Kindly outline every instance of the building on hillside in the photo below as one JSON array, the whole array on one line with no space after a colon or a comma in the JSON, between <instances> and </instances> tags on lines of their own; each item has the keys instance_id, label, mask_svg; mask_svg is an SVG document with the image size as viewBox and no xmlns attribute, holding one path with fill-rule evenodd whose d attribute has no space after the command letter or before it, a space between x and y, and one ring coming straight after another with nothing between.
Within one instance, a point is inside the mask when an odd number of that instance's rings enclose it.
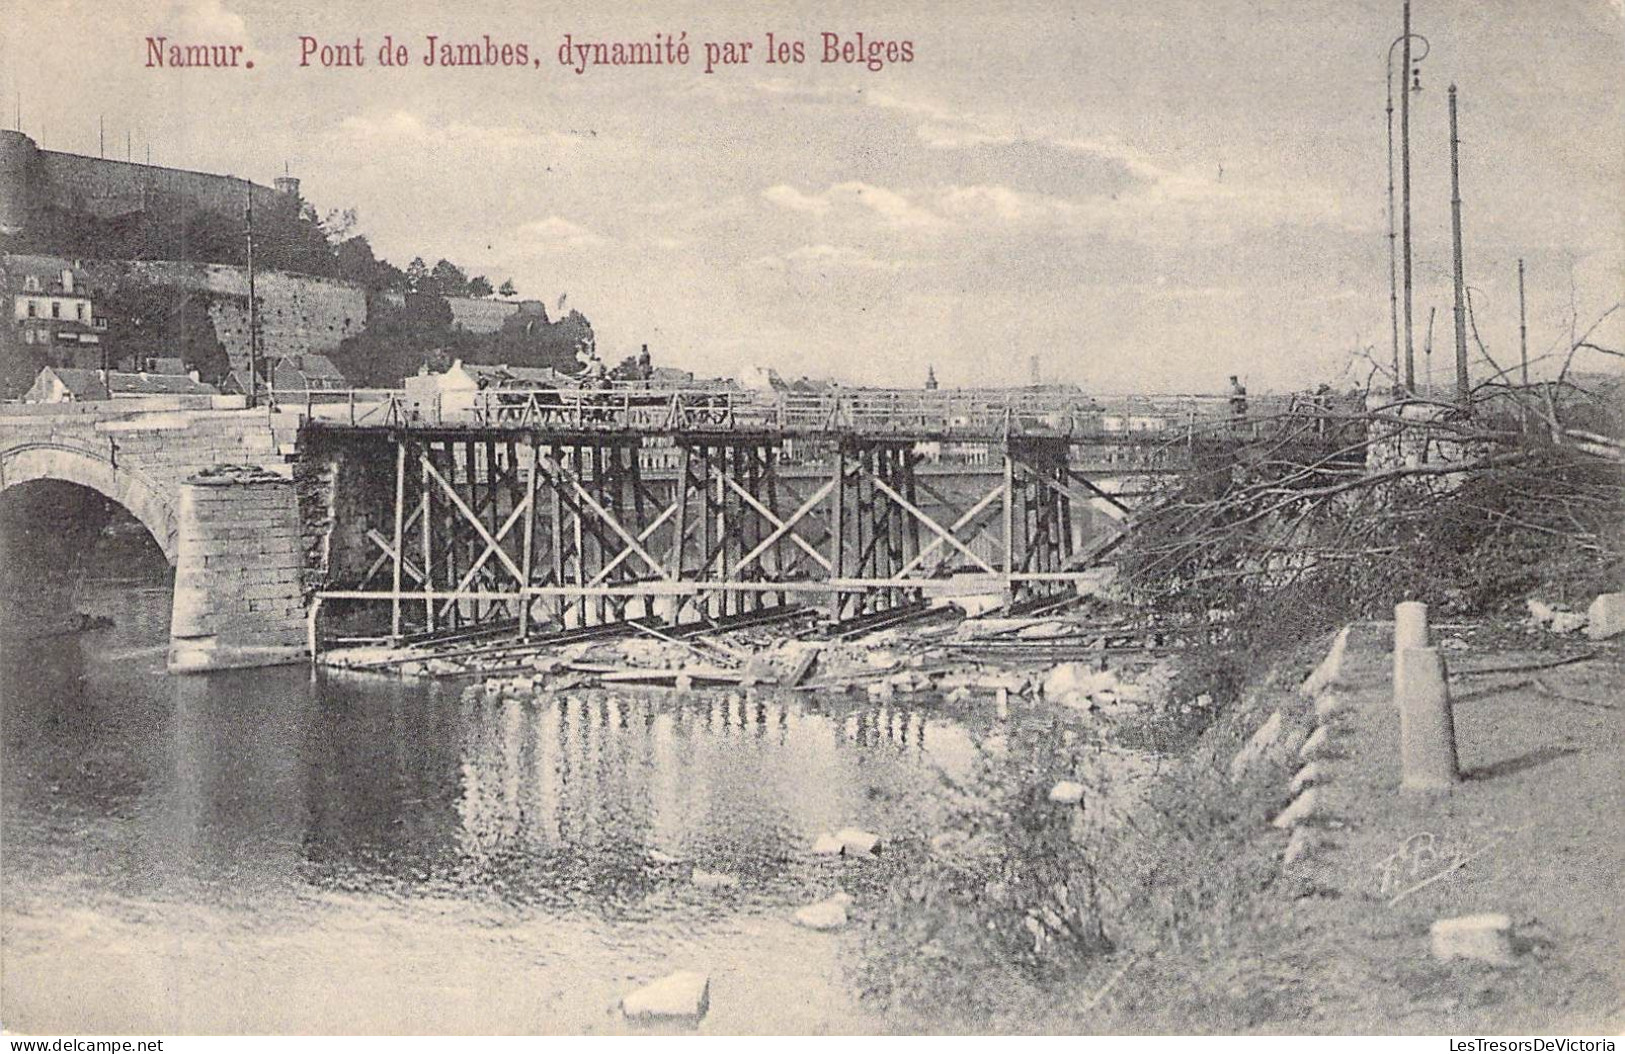
<instances>
[{"instance_id":1,"label":"building on hillside","mask_svg":"<svg viewBox=\"0 0 1625 1054\"><path fill-rule=\"evenodd\" d=\"M277 393L297 393L346 390L350 386L343 374L328 357L318 354L302 354L283 357L276 362L271 372L271 386Z\"/></svg>"},{"instance_id":2,"label":"building on hillside","mask_svg":"<svg viewBox=\"0 0 1625 1054\"><path fill-rule=\"evenodd\" d=\"M49 366L42 369L24 398L24 402L37 403L80 402L155 396L208 396L219 394L216 387L200 382L195 373L186 375L133 373Z\"/></svg>"},{"instance_id":3,"label":"building on hillside","mask_svg":"<svg viewBox=\"0 0 1625 1054\"><path fill-rule=\"evenodd\" d=\"M37 351L51 364L71 368L97 368L104 364L107 321L96 315L92 289L82 266L66 258L21 254L0 255L0 293L7 310L0 345L12 350Z\"/></svg>"},{"instance_id":4,"label":"building on hillside","mask_svg":"<svg viewBox=\"0 0 1625 1054\"><path fill-rule=\"evenodd\" d=\"M56 403L102 401L110 398L109 390L99 371L93 370L48 366L42 369L22 399L27 403Z\"/></svg>"},{"instance_id":5,"label":"building on hillside","mask_svg":"<svg viewBox=\"0 0 1625 1054\"><path fill-rule=\"evenodd\" d=\"M248 390L247 378L249 373L245 364L244 366L230 370L222 380L219 387L223 394L236 395L242 395L247 394ZM262 396L268 392L267 382L262 378L258 381L257 390Z\"/></svg>"}]
</instances>

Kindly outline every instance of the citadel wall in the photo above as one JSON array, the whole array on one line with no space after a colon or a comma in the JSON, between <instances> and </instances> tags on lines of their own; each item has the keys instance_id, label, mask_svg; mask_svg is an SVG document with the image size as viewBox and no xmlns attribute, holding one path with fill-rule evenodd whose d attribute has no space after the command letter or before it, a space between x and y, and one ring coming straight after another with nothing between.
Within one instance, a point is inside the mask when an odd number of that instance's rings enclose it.
<instances>
[{"instance_id":1,"label":"citadel wall","mask_svg":"<svg viewBox=\"0 0 1625 1054\"><path fill-rule=\"evenodd\" d=\"M256 271L255 288L259 301L260 353L268 359L304 353L327 353L335 350L343 339L360 333L367 321L367 298L361 285L338 279L278 271ZM220 340L234 363L247 358L249 352L248 287L246 268L225 265L162 261L134 261L119 265L159 286L222 294L210 302L210 313Z\"/></svg>"},{"instance_id":2,"label":"citadel wall","mask_svg":"<svg viewBox=\"0 0 1625 1054\"><path fill-rule=\"evenodd\" d=\"M143 210L156 201L182 199L214 212L236 212L243 208L246 185L257 209L265 210L268 215L287 200L287 192L227 176L40 149L32 138L15 130L0 130L0 233L15 234L26 229L34 211L52 206L78 213L107 218Z\"/></svg>"}]
</instances>

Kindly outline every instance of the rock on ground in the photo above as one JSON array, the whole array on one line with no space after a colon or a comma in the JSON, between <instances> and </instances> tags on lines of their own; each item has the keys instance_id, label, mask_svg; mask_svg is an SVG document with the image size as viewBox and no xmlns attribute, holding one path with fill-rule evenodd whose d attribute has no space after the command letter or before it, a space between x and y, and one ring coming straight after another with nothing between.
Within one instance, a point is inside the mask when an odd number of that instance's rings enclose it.
<instances>
[{"instance_id":1,"label":"rock on ground","mask_svg":"<svg viewBox=\"0 0 1625 1054\"><path fill-rule=\"evenodd\" d=\"M1625 631L1625 593L1604 593L1595 598L1588 610L1587 636L1594 640L1608 639Z\"/></svg>"},{"instance_id":2,"label":"rock on ground","mask_svg":"<svg viewBox=\"0 0 1625 1054\"><path fill-rule=\"evenodd\" d=\"M802 907L794 913L794 920L798 925L815 930L834 930L846 925L848 918L846 910L846 902L849 898L839 896Z\"/></svg>"},{"instance_id":3,"label":"rock on ground","mask_svg":"<svg viewBox=\"0 0 1625 1054\"><path fill-rule=\"evenodd\" d=\"M1079 804L1083 799L1086 790L1082 784L1072 781L1059 781L1049 790L1048 799L1051 803L1070 805Z\"/></svg>"},{"instance_id":4,"label":"rock on ground","mask_svg":"<svg viewBox=\"0 0 1625 1054\"><path fill-rule=\"evenodd\" d=\"M739 887L739 880L737 876L729 874L710 872L697 868L692 872L691 881L694 886L705 889L734 888Z\"/></svg>"},{"instance_id":5,"label":"rock on ground","mask_svg":"<svg viewBox=\"0 0 1625 1054\"><path fill-rule=\"evenodd\" d=\"M1435 958L1442 960L1461 958L1502 966L1513 964L1510 918L1503 914L1481 914L1440 920L1431 926L1432 952Z\"/></svg>"},{"instance_id":6,"label":"rock on ground","mask_svg":"<svg viewBox=\"0 0 1625 1054\"><path fill-rule=\"evenodd\" d=\"M841 855L843 848L843 842L836 836L826 832L817 838L812 847L812 852L817 855Z\"/></svg>"},{"instance_id":7,"label":"rock on ground","mask_svg":"<svg viewBox=\"0 0 1625 1054\"><path fill-rule=\"evenodd\" d=\"M624 997L621 1005L626 1018L637 1020L680 1018L698 1021L709 1011L709 980L706 974L696 971L678 971L639 989Z\"/></svg>"},{"instance_id":8,"label":"rock on ground","mask_svg":"<svg viewBox=\"0 0 1625 1054\"><path fill-rule=\"evenodd\" d=\"M878 835L855 828L846 828L836 832L834 837L840 841L845 856L878 854L880 848L880 839Z\"/></svg>"}]
</instances>

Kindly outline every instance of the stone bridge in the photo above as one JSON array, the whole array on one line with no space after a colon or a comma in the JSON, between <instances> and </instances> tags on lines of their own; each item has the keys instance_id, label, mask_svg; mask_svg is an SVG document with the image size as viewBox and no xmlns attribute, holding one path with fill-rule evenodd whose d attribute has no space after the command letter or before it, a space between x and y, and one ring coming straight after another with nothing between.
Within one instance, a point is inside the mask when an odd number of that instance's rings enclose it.
<instances>
[{"instance_id":1,"label":"stone bridge","mask_svg":"<svg viewBox=\"0 0 1625 1054\"><path fill-rule=\"evenodd\" d=\"M151 399L0 407L0 495L37 481L56 481L90 489L121 505L146 527L176 571L169 662L173 671L212 669L286 661L304 654L303 542L291 464L299 419L262 410L203 408L195 399Z\"/></svg>"}]
</instances>

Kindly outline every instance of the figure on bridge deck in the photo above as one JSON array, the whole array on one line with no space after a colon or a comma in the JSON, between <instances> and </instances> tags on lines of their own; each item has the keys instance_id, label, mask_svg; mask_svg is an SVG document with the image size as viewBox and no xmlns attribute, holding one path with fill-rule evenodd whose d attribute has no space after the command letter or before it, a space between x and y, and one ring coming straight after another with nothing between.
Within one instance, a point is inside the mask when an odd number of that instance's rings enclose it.
<instances>
[{"instance_id":1,"label":"figure on bridge deck","mask_svg":"<svg viewBox=\"0 0 1625 1054\"><path fill-rule=\"evenodd\" d=\"M1237 375L1231 375L1229 379L1230 389L1229 400L1232 418L1234 422L1239 422L1245 419L1247 415L1247 395L1246 390L1239 380Z\"/></svg>"},{"instance_id":2,"label":"figure on bridge deck","mask_svg":"<svg viewBox=\"0 0 1625 1054\"><path fill-rule=\"evenodd\" d=\"M1318 435L1323 436L1327 434L1329 423L1329 416L1332 409L1333 396L1329 383L1320 383L1314 392L1312 400L1314 411L1316 415L1316 431Z\"/></svg>"}]
</instances>

